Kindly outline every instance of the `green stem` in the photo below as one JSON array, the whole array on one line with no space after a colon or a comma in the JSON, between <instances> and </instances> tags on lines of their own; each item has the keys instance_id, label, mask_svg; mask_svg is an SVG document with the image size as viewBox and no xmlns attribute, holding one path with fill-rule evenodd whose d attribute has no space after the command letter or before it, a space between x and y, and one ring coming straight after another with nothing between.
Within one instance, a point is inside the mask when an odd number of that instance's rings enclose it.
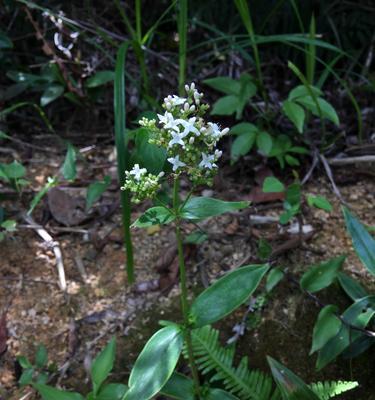
<instances>
[{"instance_id":1,"label":"green stem","mask_svg":"<svg viewBox=\"0 0 375 400\"><path fill-rule=\"evenodd\" d=\"M181 233L181 223L178 215L179 209L179 199L178 195L179 187L179 179L177 175L174 180L173 197L173 207L174 211L177 216L176 221L176 235L178 251L179 272L180 278L181 300L181 305L184 323L185 340L188 354L189 363L193 378L196 393L199 398L200 392L200 385L198 371L194 359L192 343L190 323L189 322L189 309L187 285L186 272L183 249L183 241Z\"/></svg>"},{"instance_id":2,"label":"green stem","mask_svg":"<svg viewBox=\"0 0 375 400\"><path fill-rule=\"evenodd\" d=\"M187 0L180 0L179 3L178 24L179 42L179 94L182 96L184 93L184 88L186 77L186 64L187 42L188 8L188 4Z\"/></svg>"}]
</instances>

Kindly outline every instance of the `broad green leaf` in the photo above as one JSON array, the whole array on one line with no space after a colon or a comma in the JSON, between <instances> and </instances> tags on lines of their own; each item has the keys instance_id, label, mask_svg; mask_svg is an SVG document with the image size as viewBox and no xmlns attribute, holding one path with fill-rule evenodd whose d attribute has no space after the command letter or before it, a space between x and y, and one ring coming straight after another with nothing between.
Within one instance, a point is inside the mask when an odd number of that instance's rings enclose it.
<instances>
[{"instance_id":1,"label":"broad green leaf","mask_svg":"<svg viewBox=\"0 0 375 400\"><path fill-rule=\"evenodd\" d=\"M237 161L240 156L244 156L245 155L251 150L254 144L257 135L255 131L251 132L250 132L237 136L233 142L231 148L231 157L232 161Z\"/></svg>"},{"instance_id":2,"label":"broad green leaf","mask_svg":"<svg viewBox=\"0 0 375 400\"><path fill-rule=\"evenodd\" d=\"M111 383L102 387L95 399L96 400L122 400L124 396L128 389L127 385L116 383Z\"/></svg>"},{"instance_id":3,"label":"broad green leaf","mask_svg":"<svg viewBox=\"0 0 375 400\"><path fill-rule=\"evenodd\" d=\"M342 353L351 344L364 334L356 330L350 330L346 324L342 324L341 328L337 335L327 342L325 346L319 351L316 365L316 369L320 370ZM365 328L375 313L375 296L369 296L356 301L342 315L343 319L350 324L359 328Z\"/></svg>"},{"instance_id":4,"label":"broad green leaf","mask_svg":"<svg viewBox=\"0 0 375 400\"><path fill-rule=\"evenodd\" d=\"M154 144L149 143L150 135L147 129L141 128L136 130L135 143L136 148L135 151L135 156L138 162L141 166L146 168L148 172L156 175L160 173L163 169L165 163L166 157L166 150Z\"/></svg>"},{"instance_id":5,"label":"broad green leaf","mask_svg":"<svg viewBox=\"0 0 375 400\"><path fill-rule=\"evenodd\" d=\"M206 400L239 400L238 397L235 396L228 392L221 389L210 389L210 390L206 398Z\"/></svg>"},{"instance_id":6,"label":"broad green leaf","mask_svg":"<svg viewBox=\"0 0 375 400\"><path fill-rule=\"evenodd\" d=\"M28 368L23 371L20 378L19 379L19 383L21 387L31 384L33 379L33 376L35 372L33 368Z\"/></svg>"},{"instance_id":7,"label":"broad green leaf","mask_svg":"<svg viewBox=\"0 0 375 400\"><path fill-rule=\"evenodd\" d=\"M234 80L228 77L215 77L217 78L212 78L204 80L203 83L219 91L228 95L238 95L240 94L241 86L240 82L236 80Z\"/></svg>"},{"instance_id":8,"label":"broad green leaf","mask_svg":"<svg viewBox=\"0 0 375 400\"><path fill-rule=\"evenodd\" d=\"M330 103L325 100L321 98L317 98L316 100L319 106L322 116L332 121L334 124L339 125L339 118L335 110ZM309 110L315 115L319 117L319 111L315 102L310 96L302 97L295 100Z\"/></svg>"},{"instance_id":9,"label":"broad green leaf","mask_svg":"<svg viewBox=\"0 0 375 400\"><path fill-rule=\"evenodd\" d=\"M90 184L87 190L86 197L86 210L90 209L92 206L101 196L106 190L110 184L111 180L109 176L105 176L103 181L101 181L95 182Z\"/></svg>"},{"instance_id":10,"label":"broad green leaf","mask_svg":"<svg viewBox=\"0 0 375 400\"><path fill-rule=\"evenodd\" d=\"M170 325L163 328L154 334L146 344L136 361L129 377L129 390L125 396L124 400L147 400L151 398L161 390L169 379L175 368L181 353L183 344L183 334L179 327L175 325Z\"/></svg>"},{"instance_id":11,"label":"broad green leaf","mask_svg":"<svg viewBox=\"0 0 375 400\"><path fill-rule=\"evenodd\" d=\"M272 374L280 391L282 395L284 400L320 400L318 396L296 375L286 367L270 357L266 357L271 370Z\"/></svg>"},{"instance_id":12,"label":"broad green leaf","mask_svg":"<svg viewBox=\"0 0 375 400\"><path fill-rule=\"evenodd\" d=\"M35 361L36 366L41 369L46 366L48 359L48 355L46 347L43 345L39 345L36 352Z\"/></svg>"},{"instance_id":13,"label":"broad green leaf","mask_svg":"<svg viewBox=\"0 0 375 400\"><path fill-rule=\"evenodd\" d=\"M346 258L345 256L338 256L340 257L333 258L318 265L310 267L308 271L301 277L300 284L302 289L306 290L310 292L315 292L320 290L328 286L337 278L339 270L340 270Z\"/></svg>"},{"instance_id":14,"label":"broad green leaf","mask_svg":"<svg viewBox=\"0 0 375 400\"><path fill-rule=\"evenodd\" d=\"M257 132L258 130L258 128L253 124L246 122L242 122L233 126L230 130L230 134L237 135L247 134L251 132Z\"/></svg>"},{"instance_id":15,"label":"broad green leaf","mask_svg":"<svg viewBox=\"0 0 375 400\"><path fill-rule=\"evenodd\" d=\"M156 225L167 224L171 222L175 219L175 215L164 207L160 206L150 208L132 224L132 227L144 228L149 226Z\"/></svg>"},{"instance_id":16,"label":"broad green leaf","mask_svg":"<svg viewBox=\"0 0 375 400\"><path fill-rule=\"evenodd\" d=\"M344 207L343 210L344 215L347 229L352 239L353 246L358 256L366 268L375 276L375 241L362 223L355 217L351 214L348 208Z\"/></svg>"},{"instance_id":17,"label":"broad green leaf","mask_svg":"<svg viewBox=\"0 0 375 400\"><path fill-rule=\"evenodd\" d=\"M65 391L57 389L53 387L42 384L34 384L33 386L35 387L42 397L43 400L84 400L83 396L82 396L78 393Z\"/></svg>"},{"instance_id":18,"label":"broad green leaf","mask_svg":"<svg viewBox=\"0 0 375 400\"><path fill-rule=\"evenodd\" d=\"M338 317L334 314L338 311L338 307L333 305L327 305L321 310L319 314L316 322L314 326L313 335L312 346L310 351L310 355L320 349L333 337L337 335L341 328L342 323Z\"/></svg>"},{"instance_id":19,"label":"broad green leaf","mask_svg":"<svg viewBox=\"0 0 375 400\"><path fill-rule=\"evenodd\" d=\"M330 212L334 209L333 208L330 202L324 197L319 195L315 196L311 195L307 195L307 202L309 206L314 206L318 208L322 209L328 212Z\"/></svg>"},{"instance_id":20,"label":"broad green leaf","mask_svg":"<svg viewBox=\"0 0 375 400\"><path fill-rule=\"evenodd\" d=\"M277 178L270 176L272 177L266 177L263 183L263 187L262 189L264 193L277 193L285 191L285 187L283 183L278 180Z\"/></svg>"},{"instance_id":21,"label":"broad green leaf","mask_svg":"<svg viewBox=\"0 0 375 400\"><path fill-rule=\"evenodd\" d=\"M91 379L93 384L94 394L97 394L102 383L105 381L112 369L114 364L116 351L116 342L114 337L99 354L94 360L91 369Z\"/></svg>"},{"instance_id":22,"label":"broad green leaf","mask_svg":"<svg viewBox=\"0 0 375 400\"><path fill-rule=\"evenodd\" d=\"M302 97L310 96L310 92L309 91L306 87L305 85L299 85L290 91L288 98L289 101L296 100L297 98ZM309 88L313 94L317 97L322 96L322 94L323 94L319 88L313 86L309 86Z\"/></svg>"},{"instance_id":23,"label":"broad green leaf","mask_svg":"<svg viewBox=\"0 0 375 400\"><path fill-rule=\"evenodd\" d=\"M267 276L266 283L266 288L267 292L271 292L274 287L283 279L284 275L283 271L279 268L275 268L271 270Z\"/></svg>"},{"instance_id":24,"label":"broad green leaf","mask_svg":"<svg viewBox=\"0 0 375 400\"><path fill-rule=\"evenodd\" d=\"M64 178L71 181L75 179L76 175L76 153L74 147L70 144L68 144L68 146L66 156L62 167L62 171Z\"/></svg>"},{"instance_id":25,"label":"broad green leaf","mask_svg":"<svg viewBox=\"0 0 375 400\"><path fill-rule=\"evenodd\" d=\"M299 166L300 164L299 160L296 158L288 154L286 154L285 157L285 161L286 161L288 165L293 166Z\"/></svg>"},{"instance_id":26,"label":"broad green leaf","mask_svg":"<svg viewBox=\"0 0 375 400\"><path fill-rule=\"evenodd\" d=\"M255 290L259 284L262 278L270 267L267 265L251 265L239 268L225 275L204 291L195 299L191 307L191 317L196 328L215 322L226 316L246 301Z\"/></svg>"},{"instance_id":27,"label":"broad green leaf","mask_svg":"<svg viewBox=\"0 0 375 400\"><path fill-rule=\"evenodd\" d=\"M285 193L285 200L291 207L296 206L300 207L301 199L301 184L297 182L288 186Z\"/></svg>"},{"instance_id":28,"label":"broad green leaf","mask_svg":"<svg viewBox=\"0 0 375 400\"><path fill-rule=\"evenodd\" d=\"M269 155L270 152L272 148L273 142L272 137L266 132L262 131L257 134L256 139L257 146L260 151L265 155Z\"/></svg>"},{"instance_id":29,"label":"broad green leaf","mask_svg":"<svg viewBox=\"0 0 375 400\"><path fill-rule=\"evenodd\" d=\"M282 105L282 109L285 114L295 126L297 129L299 133L303 133L303 130L305 118L305 113L302 107L299 105L291 101L287 100L285 101L284 101Z\"/></svg>"},{"instance_id":30,"label":"broad green leaf","mask_svg":"<svg viewBox=\"0 0 375 400\"><path fill-rule=\"evenodd\" d=\"M40 105L43 107L47 105L55 100L61 96L64 92L64 87L60 85L56 84L52 84L54 85L49 85L45 91L43 93L40 99Z\"/></svg>"},{"instance_id":31,"label":"broad green leaf","mask_svg":"<svg viewBox=\"0 0 375 400\"><path fill-rule=\"evenodd\" d=\"M364 288L355 280L349 276L344 273L340 272L338 275L338 279L341 286L348 296L354 301L355 301L364 297L368 296L368 294Z\"/></svg>"},{"instance_id":32,"label":"broad green leaf","mask_svg":"<svg viewBox=\"0 0 375 400\"><path fill-rule=\"evenodd\" d=\"M356 340L350 342L349 346L348 346L342 354L343 359L344 358L354 358L358 356L369 349L371 346L375 345L375 338L364 335L361 335L363 336L359 336Z\"/></svg>"},{"instance_id":33,"label":"broad green leaf","mask_svg":"<svg viewBox=\"0 0 375 400\"><path fill-rule=\"evenodd\" d=\"M206 197L191 197L186 203L180 211L180 215L182 218L191 220L198 219L202 219L223 214L227 212L235 211L249 206L250 202L246 201L236 202L228 202L212 198Z\"/></svg>"},{"instance_id":34,"label":"broad green leaf","mask_svg":"<svg viewBox=\"0 0 375 400\"><path fill-rule=\"evenodd\" d=\"M4 229L9 232L12 232L16 230L17 222L14 220L8 219L4 221L3 221L0 226Z\"/></svg>"},{"instance_id":35,"label":"broad green leaf","mask_svg":"<svg viewBox=\"0 0 375 400\"><path fill-rule=\"evenodd\" d=\"M170 378L160 391L160 393L173 399L182 400L194 400L195 396L194 393L194 384L192 380L184 375L174 372Z\"/></svg>"},{"instance_id":36,"label":"broad green leaf","mask_svg":"<svg viewBox=\"0 0 375 400\"><path fill-rule=\"evenodd\" d=\"M211 113L213 115L230 115L234 113L240 105L239 98L233 95L228 95L230 96L224 96L214 103Z\"/></svg>"},{"instance_id":37,"label":"broad green leaf","mask_svg":"<svg viewBox=\"0 0 375 400\"><path fill-rule=\"evenodd\" d=\"M25 176L26 172L26 170L24 166L17 161L16 160L11 163L7 164L0 163L0 172L2 172L6 178L11 179L18 179Z\"/></svg>"},{"instance_id":38,"label":"broad green leaf","mask_svg":"<svg viewBox=\"0 0 375 400\"><path fill-rule=\"evenodd\" d=\"M85 83L86 88L94 88L105 84L109 82L113 82L115 74L114 71L108 70L104 71L100 71L94 74L93 76L89 77Z\"/></svg>"}]
</instances>

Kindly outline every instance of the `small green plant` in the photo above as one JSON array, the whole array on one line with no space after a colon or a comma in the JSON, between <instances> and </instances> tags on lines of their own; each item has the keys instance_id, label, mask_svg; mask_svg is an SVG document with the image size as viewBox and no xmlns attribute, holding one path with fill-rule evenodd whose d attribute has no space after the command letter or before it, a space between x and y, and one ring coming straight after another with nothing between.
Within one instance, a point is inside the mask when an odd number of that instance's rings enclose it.
<instances>
[{"instance_id":1,"label":"small green plant","mask_svg":"<svg viewBox=\"0 0 375 400\"><path fill-rule=\"evenodd\" d=\"M286 187L285 185L276 178L272 176L273 177L266 177L263 183L263 193L285 193L285 199L283 203L284 211L280 216L279 220L281 224L287 224L292 218L300 213L302 204L303 197L301 191L301 184L298 182L293 183ZM332 211L332 206L328 200L324 197L319 195L316 196L308 194L305 197L307 206L319 208L328 212Z\"/></svg>"},{"instance_id":2,"label":"small green plant","mask_svg":"<svg viewBox=\"0 0 375 400\"><path fill-rule=\"evenodd\" d=\"M316 266L312 266L301 278L300 283L302 289L311 293L321 290L338 281L348 296L353 300L353 304L341 314L337 306L331 304L324 307L320 312L314 328L311 353L317 352L318 356L316 365L317 369L321 369L340 355L351 358L361 354L375 344L374 322L375 308L375 295L369 295L359 283L340 270L346 258L341 256L329 260ZM354 248L361 261L371 274L375 276L375 241L365 227L345 206L343 211L348 232L352 239Z\"/></svg>"},{"instance_id":3,"label":"small green plant","mask_svg":"<svg viewBox=\"0 0 375 400\"><path fill-rule=\"evenodd\" d=\"M48 365L48 355L47 350L44 345L39 345L36 351L34 363L31 363L27 357L21 355L16 358L23 370L20 378L19 383L21 387L28 385L37 384L45 384L47 381L50 373L53 371L54 367L52 364Z\"/></svg>"}]
</instances>

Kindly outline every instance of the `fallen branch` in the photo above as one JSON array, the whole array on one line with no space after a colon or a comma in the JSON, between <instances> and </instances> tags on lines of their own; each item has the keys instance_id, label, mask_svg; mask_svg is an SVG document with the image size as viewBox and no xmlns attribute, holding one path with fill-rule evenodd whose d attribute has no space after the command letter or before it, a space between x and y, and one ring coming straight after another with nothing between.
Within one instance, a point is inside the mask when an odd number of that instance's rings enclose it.
<instances>
[{"instance_id":1,"label":"fallen branch","mask_svg":"<svg viewBox=\"0 0 375 400\"><path fill-rule=\"evenodd\" d=\"M362 163L369 163L374 162L375 164L375 155L367 155L365 156L348 157L342 158L336 158L328 159L327 161L330 165L335 166L339 166L351 164Z\"/></svg>"},{"instance_id":2,"label":"fallen branch","mask_svg":"<svg viewBox=\"0 0 375 400\"><path fill-rule=\"evenodd\" d=\"M58 242L54 241L51 235L42 227L38 226L39 227L34 228L37 233L52 249L54 253L56 260L56 266L58 271L59 281L59 285L61 289L65 292L67 287L66 286L66 282L64 266L62 257L62 253ZM36 224L32 217L26 214L22 218L29 224L35 226Z\"/></svg>"}]
</instances>

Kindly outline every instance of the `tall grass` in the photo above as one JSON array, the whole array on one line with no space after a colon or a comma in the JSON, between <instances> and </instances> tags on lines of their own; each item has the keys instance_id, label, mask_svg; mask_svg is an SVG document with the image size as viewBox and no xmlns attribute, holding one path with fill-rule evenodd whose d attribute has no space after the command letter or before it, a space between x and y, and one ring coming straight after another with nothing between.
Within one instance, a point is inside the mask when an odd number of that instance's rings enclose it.
<instances>
[{"instance_id":1,"label":"tall grass","mask_svg":"<svg viewBox=\"0 0 375 400\"><path fill-rule=\"evenodd\" d=\"M184 85L186 81L186 72L187 44L187 39L188 17L188 0L179 0L178 7L178 18L177 22L178 26L179 44L179 79L178 83L180 96L184 95Z\"/></svg>"},{"instance_id":2,"label":"tall grass","mask_svg":"<svg viewBox=\"0 0 375 400\"><path fill-rule=\"evenodd\" d=\"M125 42L120 47L117 53L117 57L115 69L114 94L114 107L115 129L115 144L117 153L118 173L118 178L121 185L125 180L125 170L129 169L129 154L126 143L126 112L125 89L125 59L129 44ZM121 191L122 222L123 224L124 242L126 251L126 266L128 281L131 285L134 281L134 268L133 249L130 228L131 211L130 198L128 191Z\"/></svg>"}]
</instances>

